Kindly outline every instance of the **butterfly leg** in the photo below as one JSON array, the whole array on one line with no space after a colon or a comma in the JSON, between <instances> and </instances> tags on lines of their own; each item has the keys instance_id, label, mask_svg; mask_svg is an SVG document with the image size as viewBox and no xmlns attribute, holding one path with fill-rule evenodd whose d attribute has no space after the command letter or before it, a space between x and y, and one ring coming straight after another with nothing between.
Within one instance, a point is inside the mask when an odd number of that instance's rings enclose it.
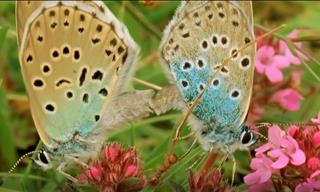
<instances>
[{"instance_id":1,"label":"butterfly leg","mask_svg":"<svg viewBox=\"0 0 320 192\"><path fill-rule=\"evenodd\" d=\"M174 139L179 140L186 140L194 136L195 134L195 132L192 132L187 135L176 138Z\"/></svg>"},{"instance_id":2,"label":"butterfly leg","mask_svg":"<svg viewBox=\"0 0 320 192\"><path fill-rule=\"evenodd\" d=\"M235 177L237 162L236 164L236 160L234 156L235 155L231 155L233 163L232 171L232 175L231 186L233 186L234 181Z\"/></svg>"},{"instance_id":3,"label":"butterfly leg","mask_svg":"<svg viewBox=\"0 0 320 192\"><path fill-rule=\"evenodd\" d=\"M179 159L182 159L188 155L196 144L197 140L198 139L194 139L194 140L190 147L189 148Z\"/></svg>"},{"instance_id":4,"label":"butterfly leg","mask_svg":"<svg viewBox=\"0 0 320 192\"><path fill-rule=\"evenodd\" d=\"M205 158L204 158L206 154L205 152L202 152L199 157L200 158L197 158L195 162L187 169L191 169L190 170L192 169L201 163Z\"/></svg>"},{"instance_id":5,"label":"butterfly leg","mask_svg":"<svg viewBox=\"0 0 320 192\"><path fill-rule=\"evenodd\" d=\"M224 162L228 159L228 155L224 155L226 156L223 156L219 163L218 169L220 173Z\"/></svg>"},{"instance_id":6,"label":"butterfly leg","mask_svg":"<svg viewBox=\"0 0 320 192\"><path fill-rule=\"evenodd\" d=\"M61 163L57 168L57 171L67 178L69 180L74 183L78 183L78 179L77 179L71 175L63 171L63 170L66 166L66 165L65 163Z\"/></svg>"},{"instance_id":7,"label":"butterfly leg","mask_svg":"<svg viewBox=\"0 0 320 192\"><path fill-rule=\"evenodd\" d=\"M96 144L97 144L97 141L93 140L91 140L85 139L81 137L77 137L77 140L84 143L89 144L93 144L91 145Z\"/></svg>"},{"instance_id":8,"label":"butterfly leg","mask_svg":"<svg viewBox=\"0 0 320 192\"><path fill-rule=\"evenodd\" d=\"M80 166L84 169L88 169L89 167L87 164L77 158L76 158L72 156L69 155L65 156L65 158L76 164Z\"/></svg>"}]
</instances>

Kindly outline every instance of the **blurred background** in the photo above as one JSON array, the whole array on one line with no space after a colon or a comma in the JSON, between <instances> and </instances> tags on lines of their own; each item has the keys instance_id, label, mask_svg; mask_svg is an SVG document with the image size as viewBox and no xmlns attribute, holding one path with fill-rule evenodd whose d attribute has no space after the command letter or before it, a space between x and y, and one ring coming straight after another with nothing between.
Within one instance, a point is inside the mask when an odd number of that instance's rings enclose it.
<instances>
[{"instance_id":1,"label":"blurred background","mask_svg":"<svg viewBox=\"0 0 320 192\"><path fill-rule=\"evenodd\" d=\"M18 58L18 51L15 27L15 3L11 1L0 1L0 8L0 176L7 181L0 187L0 191L54 191L61 190L65 182L64 178L54 171L44 172L27 158L22 162L10 177L4 178L10 168L23 154L35 150L39 143L39 138L33 123L27 100L25 88L21 74ZM132 1L105 1L107 5L117 17L127 25L130 33L141 48L140 60L134 76L162 87L170 85L159 63L158 47L161 39L163 30L170 20L179 4L179 1ZM170 140L182 116L181 111L172 111L160 116L153 116L133 122L117 130L108 137L108 141L118 141L125 146L135 146L139 152L142 159L146 176L152 175L153 169L159 166L162 162ZM284 23L288 26L277 33L282 36L286 36L295 29L305 29L301 36L318 37L320 30L319 20L320 16L320 3L315 1L299 2L259 2L253 2L254 18L256 24L270 29ZM265 102L265 105L259 104L263 111L256 120L260 122L303 122L316 115L320 110L319 87L320 83L302 63L283 70L285 77L285 82L282 86L292 84L291 77L292 71L299 71L303 74L297 88L303 97L299 109L294 111L285 110L278 106ZM195 146L187 156L164 175L161 182L156 189L160 191L187 190L188 181L187 171L203 154L200 146ZM236 184L242 189L242 177L249 172L249 152L236 152L238 164L236 179ZM301 40L303 49L315 58L319 58L320 43L317 38ZM179 156L187 151L194 139L179 142L175 150ZM135 82L130 82L129 89L143 90L150 88ZM232 162L227 161L224 166L225 177L230 179ZM315 74L320 74L320 66L309 60L308 65ZM203 161L194 165L192 169L197 170ZM256 82L263 81L258 77L262 74L256 74L257 78ZM189 130L184 129L182 135L188 134ZM145 191L154 190L153 188L146 188ZM276 89L271 89L274 93Z\"/></svg>"}]
</instances>

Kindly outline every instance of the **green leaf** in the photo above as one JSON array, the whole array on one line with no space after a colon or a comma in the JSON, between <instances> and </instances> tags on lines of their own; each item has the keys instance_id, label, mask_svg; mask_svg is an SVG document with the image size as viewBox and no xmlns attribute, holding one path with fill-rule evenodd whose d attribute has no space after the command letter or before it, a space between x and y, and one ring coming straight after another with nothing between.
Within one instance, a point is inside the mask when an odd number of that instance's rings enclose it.
<instances>
[{"instance_id":1,"label":"green leaf","mask_svg":"<svg viewBox=\"0 0 320 192\"><path fill-rule=\"evenodd\" d=\"M15 161L16 160L15 147L13 143L13 135L9 125L9 115L8 113L9 109L8 104L6 98L5 92L1 86L0 89L0 123L1 127L0 132L0 149L2 160L4 160L5 161L7 166L12 165ZM1 166L4 167L6 166Z\"/></svg>"},{"instance_id":2,"label":"green leaf","mask_svg":"<svg viewBox=\"0 0 320 192\"><path fill-rule=\"evenodd\" d=\"M9 28L6 26L0 26L0 48L1 48L4 42Z\"/></svg>"}]
</instances>

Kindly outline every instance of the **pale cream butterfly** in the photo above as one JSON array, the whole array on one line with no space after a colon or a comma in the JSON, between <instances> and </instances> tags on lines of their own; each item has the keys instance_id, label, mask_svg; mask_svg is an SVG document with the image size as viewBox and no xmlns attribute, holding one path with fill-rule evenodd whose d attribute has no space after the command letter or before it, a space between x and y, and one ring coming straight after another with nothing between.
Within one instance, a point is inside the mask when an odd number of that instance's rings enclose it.
<instances>
[{"instance_id":1,"label":"pale cream butterfly","mask_svg":"<svg viewBox=\"0 0 320 192\"><path fill-rule=\"evenodd\" d=\"M101 1L90 2L66 1L33 2L28 8L28 3L17 1L17 23L18 39L21 39L20 54L20 64L28 95L32 114L37 130L46 147L38 155L37 163L44 168L56 168L61 172L69 165L76 162L81 163L98 154L106 135L105 127L102 118L110 107L110 103L116 99L122 88L131 76L139 49L126 28ZM25 26L24 32L21 30Z\"/></svg>"}]
</instances>

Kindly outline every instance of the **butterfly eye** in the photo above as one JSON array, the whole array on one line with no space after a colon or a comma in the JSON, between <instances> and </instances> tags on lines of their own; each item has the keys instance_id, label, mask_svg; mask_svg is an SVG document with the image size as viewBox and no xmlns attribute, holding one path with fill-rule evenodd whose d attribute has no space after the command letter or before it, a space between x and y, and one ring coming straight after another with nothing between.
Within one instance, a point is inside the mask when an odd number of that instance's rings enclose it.
<instances>
[{"instance_id":1,"label":"butterfly eye","mask_svg":"<svg viewBox=\"0 0 320 192\"><path fill-rule=\"evenodd\" d=\"M50 159L48 153L45 151L41 151L38 153L37 160L36 158L35 163L42 167L42 168L46 169L50 168Z\"/></svg>"},{"instance_id":2,"label":"butterfly eye","mask_svg":"<svg viewBox=\"0 0 320 192\"><path fill-rule=\"evenodd\" d=\"M38 153L38 160L45 164L48 164L49 163L48 159L46 155L47 155L46 152L42 151L43 152Z\"/></svg>"},{"instance_id":3,"label":"butterfly eye","mask_svg":"<svg viewBox=\"0 0 320 192\"><path fill-rule=\"evenodd\" d=\"M241 143L245 146L247 147L251 145L255 142L255 140L254 136L252 132L248 130L245 130L241 135Z\"/></svg>"}]
</instances>

